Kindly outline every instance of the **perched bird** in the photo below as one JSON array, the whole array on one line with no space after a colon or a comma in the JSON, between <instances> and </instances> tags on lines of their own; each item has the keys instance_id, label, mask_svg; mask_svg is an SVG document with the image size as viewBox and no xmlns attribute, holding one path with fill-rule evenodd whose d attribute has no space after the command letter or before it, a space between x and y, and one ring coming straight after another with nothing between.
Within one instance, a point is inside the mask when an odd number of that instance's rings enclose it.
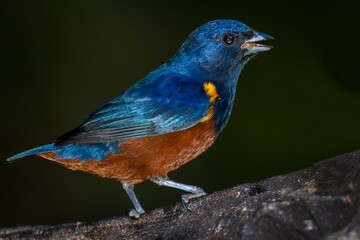
<instances>
[{"instance_id":1,"label":"perched bird","mask_svg":"<svg viewBox=\"0 0 360 240\"><path fill-rule=\"evenodd\" d=\"M171 181L166 174L190 161L209 148L227 124L233 107L237 83L241 71L246 63L259 52L270 50L270 46L259 44L261 40L273 39L270 35L259 32L236 20L214 20L199 27L190 35L177 52L170 60L156 69L123 93L94 109L79 126L56 139L55 143L41 146L18 154L7 159L9 161L33 155L37 155L60 164L72 170L79 170L120 180L135 208L130 211L130 216L138 217L145 212L141 206L134 192L134 185L149 180L159 185L180 189L188 193L182 196L182 205L186 208L189 200L206 194L202 188Z\"/></svg>"}]
</instances>

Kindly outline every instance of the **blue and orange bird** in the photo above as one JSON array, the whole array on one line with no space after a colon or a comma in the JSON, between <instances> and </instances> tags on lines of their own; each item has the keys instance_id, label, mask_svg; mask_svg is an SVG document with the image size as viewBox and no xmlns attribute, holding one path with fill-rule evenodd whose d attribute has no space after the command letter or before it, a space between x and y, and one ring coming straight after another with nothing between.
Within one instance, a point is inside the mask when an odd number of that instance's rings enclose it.
<instances>
[{"instance_id":1,"label":"blue and orange bird","mask_svg":"<svg viewBox=\"0 0 360 240\"><path fill-rule=\"evenodd\" d=\"M33 155L37 155L60 164L72 170L79 170L119 180L135 207L128 214L136 218L145 212L141 206L134 192L134 185L149 180L159 185L180 189L186 192L181 199L185 209L189 200L206 194L202 188L172 181L167 177L167 173L176 169L195 158L211 146L228 122L233 106L238 78L245 64L259 52L270 50L270 46L259 44L258 41L273 39L270 35L259 32L236 20L214 20L199 27L191 34L172 58L121 94L99 106L76 128L58 137L54 143L38 147L18 154L7 159L9 161Z\"/></svg>"}]
</instances>

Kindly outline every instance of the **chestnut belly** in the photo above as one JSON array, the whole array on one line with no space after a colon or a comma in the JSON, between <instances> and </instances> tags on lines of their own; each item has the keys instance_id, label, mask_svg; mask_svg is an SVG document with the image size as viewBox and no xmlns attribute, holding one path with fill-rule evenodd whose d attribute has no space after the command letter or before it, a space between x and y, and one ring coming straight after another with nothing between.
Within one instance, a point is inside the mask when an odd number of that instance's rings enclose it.
<instances>
[{"instance_id":1,"label":"chestnut belly","mask_svg":"<svg viewBox=\"0 0 360 240\"><path fill-rule=\"evenodd\" d=\"M186 130L150 137L128 140L119 144L119 154L109 154L103 161L93 160L82 161L78 159L57 159L55 156L56 153L48 153L38 154L40 156L59 163L72 170L79 170L91 173L96 174L102 177L114 178L126 183L136 184L153 177L166 175L170 171L174 170L195 158L207 149L214 141L216 137L213 120L208 120Z\"/></svg>"}]
</instances>

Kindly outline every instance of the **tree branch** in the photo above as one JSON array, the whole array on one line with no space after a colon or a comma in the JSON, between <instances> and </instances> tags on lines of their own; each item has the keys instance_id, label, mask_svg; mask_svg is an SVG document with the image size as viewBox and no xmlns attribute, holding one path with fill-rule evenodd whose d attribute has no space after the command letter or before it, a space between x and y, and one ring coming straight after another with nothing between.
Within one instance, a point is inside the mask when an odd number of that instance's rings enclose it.
<instances>
[{"instance_id":1,"label":"tree branch","mask_svg":"<svg viewBox=\"0 0 360 240\"><path fill-rule=\"evenodd\" d=\"M319 163L309 168L285 175L273 177L256 183L244 184L208 195L192 201L189 206L194 210L191 212L187 211L178 203L173 206L157 209L145 215L138 220L133 220L127 217L119 217L107 219L92 223L72 223L53 226L25 226L0 229L0 238L9 239L27 238L46 239L221 239L225 238L244 239L360 239L360 174L360 151L355 151Z\"/></svg>"}]
</instances>

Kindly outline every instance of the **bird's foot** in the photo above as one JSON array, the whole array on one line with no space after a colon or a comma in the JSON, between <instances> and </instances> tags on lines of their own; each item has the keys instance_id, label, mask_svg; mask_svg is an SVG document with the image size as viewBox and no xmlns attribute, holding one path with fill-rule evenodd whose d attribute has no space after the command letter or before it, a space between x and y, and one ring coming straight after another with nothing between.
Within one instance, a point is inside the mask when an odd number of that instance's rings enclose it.
<instances>
[{"instance_id":1,"label":"bird's foot","mask_svg":"<svg viewBox=\"0 0 360 240\"><path fill-rule=\"evenodd\" d=\"M145 211L144 210L140 211L142 210L139 211L135 209L129 209L127 213L129 217L134 219L138 219L142 216L141 215L145 213Z\"/></svg>"},{"instance_id":2,"label":"bird's foot","mask_svg":"<svg viewBox=\"0 0 360 240\"><path fill-rule=\"evenodd\" d=\"M193 199L203 196L207 194L203 189L199 188L198 188L196 192L182 195L181 199L182 203L182 205L186 210L191 211L193 210L188 206L188 204L192 198Z\"/></svg>"}]
</instances>

